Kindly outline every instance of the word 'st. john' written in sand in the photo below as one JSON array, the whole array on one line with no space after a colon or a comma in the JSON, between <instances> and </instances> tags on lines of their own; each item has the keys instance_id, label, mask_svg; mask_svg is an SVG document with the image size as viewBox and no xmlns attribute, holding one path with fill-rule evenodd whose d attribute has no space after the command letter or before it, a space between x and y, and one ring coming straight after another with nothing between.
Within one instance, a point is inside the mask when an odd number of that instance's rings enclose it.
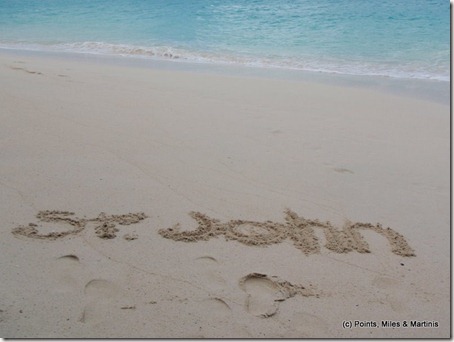
<instances>
[{"instance_id":1,"label":"word 'st. john' written in sand","mask_svg":"<svg viewBox=\"0 0 454 342\"><path fill-rule=\"evenodd\" d=\"M290 210L286 210L285 215L285 223L278 223L270 221L263 222L239 220L231 220L224 223L199 212L191 212L190 216L199 224L195 230L181 231L180 223L169 229L159 229L159 233L162 237L176 241L192 242L205 241L223 235L226 240L234 240L249 246L266 246L282 242L289 238L297 248L307 255L320 253L321 246L315 232L316 228L323 232L326 240L325 248L337 253L347 253L353 251L361 253L370 253L370 246L359 231L368 230L376 232L386 238L394 254L405 257L416 256L413 250L402 235L390 228L383 228L381 224L361 223L348 223L341 229L337 229L329 222L307 219ZM14 235L37 239L54 240L81 233L89 223L93 223L96 234L100 239L114 239L119 229L116 225L129 225L137 223L147 218L145 213L132 213L121 215L108 215L101 213L97 218L89 219L81 219L73 217L74 213L63 211L41 211L36 216L39 221L68 224L73 228L62 232L40 233L37 224L31 223L27 226L21 226L11 230ZM131 240L127 234L124 239Z\"/></svg>"}]
</instances>

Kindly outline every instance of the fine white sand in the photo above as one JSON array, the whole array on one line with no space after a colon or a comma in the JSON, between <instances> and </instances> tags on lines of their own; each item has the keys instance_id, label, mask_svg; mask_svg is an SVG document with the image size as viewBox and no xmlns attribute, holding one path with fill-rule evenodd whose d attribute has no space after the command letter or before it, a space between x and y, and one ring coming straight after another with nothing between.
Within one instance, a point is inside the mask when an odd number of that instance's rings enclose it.
<instances>
[{"instance_id":1,"label":"fine white sand","mask_svg":"<svg viewBox=\"0 0 454 342\"><path fill-rule=\"evenodd\" d=\"M0 335L5 338L96 337L181 337L194 338L211 337L450 337L450 281L449 106L367 90L309 82L185 72L43 57L0 54L0 272ZM400 327L382 327L382 321L391 321ZM342 328L358 320L361 327ZM417 320L419 327L403 327Z\"/></svg>"}]
</instances>

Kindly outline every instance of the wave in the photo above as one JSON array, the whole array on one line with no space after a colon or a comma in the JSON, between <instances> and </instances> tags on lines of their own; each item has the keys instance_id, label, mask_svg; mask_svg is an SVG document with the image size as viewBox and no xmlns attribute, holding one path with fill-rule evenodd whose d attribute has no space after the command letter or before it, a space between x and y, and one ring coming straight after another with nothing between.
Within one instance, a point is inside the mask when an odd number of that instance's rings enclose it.
<instances>
[{"instance_id":1,"label":"wave","mask_svg":"<svg viewBox=\"0 0 454 342\"><path fill-rule=\"evenodd\" d=\"M361 76L376 76L405 79L419 79L443 81L450 81L449 70L445 71L444 65L435 66L433 62L430 66L433 70L425 70L421 64L416 62L397 65L393 62L372 63L348 60L322 59L316 56L309 58L279 56L264 56L235 54L230 51L224 52L211 52L157 45L152 47L89 41L87 42L61 43L53 43L43 44L24 42L0 42L0 48L17 50L40 51L73 53L129 57L149 59L166 60L199 63L204 63L230 65L240 65L250 67L284 69Z\"/></svg>"}]
</instances>

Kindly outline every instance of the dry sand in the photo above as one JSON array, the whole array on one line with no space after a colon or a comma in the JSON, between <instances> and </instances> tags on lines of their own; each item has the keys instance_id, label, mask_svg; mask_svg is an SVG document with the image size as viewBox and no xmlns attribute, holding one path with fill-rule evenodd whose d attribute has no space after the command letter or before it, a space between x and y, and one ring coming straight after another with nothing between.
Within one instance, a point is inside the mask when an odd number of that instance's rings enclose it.
<instances>
[{"instance_id":1,"label":"dry sand","mask_svg":"<svg viewBox=\"0 0 454 342\"><path fill-rule=\"evenodd\" d=\"M13 338L88 337L181 337L194 338L211 337L450 337L450 281L449 106L362 89L305 82L152 69L56 58L2 53L0 57L0 196L1 232L0 336ZM382 321L393 322L400 327L382 327Z\"/></svg>"}]
</instances>

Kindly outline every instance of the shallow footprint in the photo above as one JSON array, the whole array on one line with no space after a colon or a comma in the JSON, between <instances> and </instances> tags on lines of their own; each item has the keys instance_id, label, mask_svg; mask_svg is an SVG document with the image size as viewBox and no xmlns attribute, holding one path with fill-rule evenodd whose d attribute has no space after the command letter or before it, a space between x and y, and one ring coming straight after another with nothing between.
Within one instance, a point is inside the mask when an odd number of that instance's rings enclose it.
<instances>
[{"instance_id":1,"label":"shallow footprint","mask_svg":"<svg viewBox=\"0 0 454 342\"><path fill-rule=\"evenodd\" d=\"M215 257L210 256L206 255L208 256L202 256L195 259L198 262L208 265L214 265L218 264L218 262Z\"/></svg>"},{"instance_id":2,"label":"shallow footprint","mask_svg":"<svg viewBox=\"0 0 454 342\"><path fill-rule=\"evenodd\" d=\"M55 268L57 276L57 285L54 289L58 292L78 291L80 288L80 280L82 273L83 268L78 257L73 254L69 254L57 258L55 261Z\"/></svg>"},{"instance_id":3,"label":"shallow footprint","mask_svg":"<svg viewBox=\"0 0 454 342\"><path fill-rule=\"evenodd\" d=\"M70 267L78 267L79 264L80 266L80 258L73 254L70 254L62 256L56 259L61 264L65 264L69 266Z\"/></svg>"},{"instance_id":4,"label":"shallow footprint","mask_svg":"<svg viewBox=\"0 0 454 342\"><path fill-rule=\"evenodd\" d=\"M119 292L119 288L112 282L107 280L101 279L93 279L86 284L84 289L84 293L89 297L100 299L105 299L110 298L116 296Z\"/></svg>"},{"instance_id":5,"label":"shallow footprint","mask_svg":"<svg viewBox=\"0 0 454 342\"><path fill-rule=\"evenodd\" d=\"M246 309L249 313L259 317L267 318L277 313L280 301L283 301L298 294L305 296L311 296L315 295L311 289L307 289L299 285L294 285L286 281L281 280L276 277L270 277L264 274L256 273L252 273L240 279L239 285L248 295L246 302Z\"/></svg>"},{"instance_id":6,"label":"shallow footprint","mask_svg":"<svg viewBox=\"0 0 454 342\"><path fill-rule=\"evenodd\" d=\"M269 317L275 314L278 309L278 303L275 299L279 293L278 286L268 279L254 277L250 277L243 282L243 290L249 294L246 301L246 308L248 312L256 316L265 317Z\"/></svg>"},{"instance_id":7,"label":"shallow footprint","mask_svg":"<svg viewBox=\"0 0 454 342\"><path fill-rule=\"evenodd\" d=\"M210 290L215 291L221 291L226 288L227 282L222 276L218 269L219 263L217 259L213 257L208 255L203 255L205 256L198 257L193 260L204 268L201 269L200 279L204 281L204 286L207 286Z\"/></svg>"},{"instance_id":8,"label":"shallow footprint","mask_svg":"<svg viewBox=\"0 0 454 342\"><path fill-rule=\"evenodd\" d=\"M192 310L192 314L196 314L204 322L199 333L206 337L215 338L243 338L252 337L249 331L243 326L238 324L238 321L234 319L231 307L222 297L213 297L209 298L206 298L197 303L197 310ZM223 327L225 329L219 329L219 327Z\"/></svg>"},{"instance_id":9,"label":"shallow footprint","mask_svg":"<svg viewBox=\"0 0 454 342\"><path fill-rule=\"evenodd\" d=\"M121 290L116 284L110 281L102 279L94 279L85 284L84 292L86 300L86 304L80 318L80 322L86 323L90 322L94 323L108 319L114 309L119 306L119 300L121 297Z\"/></svg>"}]
</instances>

